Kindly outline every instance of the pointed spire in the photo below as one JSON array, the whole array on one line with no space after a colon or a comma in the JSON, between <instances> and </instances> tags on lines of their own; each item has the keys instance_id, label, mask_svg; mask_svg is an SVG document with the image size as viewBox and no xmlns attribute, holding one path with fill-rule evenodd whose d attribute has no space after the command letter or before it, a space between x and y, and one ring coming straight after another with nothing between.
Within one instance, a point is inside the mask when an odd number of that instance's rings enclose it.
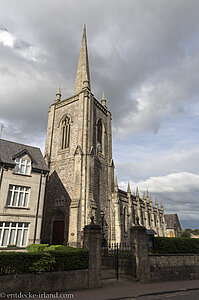
<instances>
[{"instance_id":1,"label":"pointed spire","mask_svg":"<svg viewBox=\"0 0 199 300\"><path fill-rule=\"evenodd\" d=\"M146 198L148 202L149 200L149 193L147 189L146 194Z\"/></svg>"},{"instance_id":2,"label":"pointed spire","mask_svg":"<svg viewBox=\"0 0 199 300\"><path fill-rule=\"evenodd\" d=\"M163 203L161 199L161 207L162 211L164 208L163 207Z\"/></svg>"},{"instance_id":3,"label":"pointed spire","mask_svg":"<svg viewBox=\"0 0 199 300\"><path fill-rule=\"evenodd\" d=\"M103 91L101 103L105 108L106 106L106 100L104 94L104 93Z\"/></svg>"},{"instance_id":4,"label":"pointed spire","mask_svg":"<svg viewBox=\"0 0 199 300\"><path fill-rule=\"evenodd\" d=\"M128 184L127 193L130 193L131 195L131 191L129 181Z\"/></svg>"},{"instance_id":5,"label":"pointed spire","mask_svg":"<svg viewBox=\"0 0 199 300\"><path fill-rule=\"evenodd\" d=\"M158 206L157 196L155 199L155 204L157 208Z\"/></svg>"},{"instance_id":6,"label":"pointed spire","mask_svg":"<svg viewBox=\"0 0 199 300\"><path fill-rule=\"evenodd\" d=\"M60 84L59 84L57 93L56 94L56 100L54 101L60 101L61 99L61 95L62 97L61 93Z\"/></svg>"},{"instance_id":7,"label":"pointed spire","mask_svg":"<svg viewBox=\"0 0 199 300\"><path fill-rule=\"evenodd\" d=\"M79 59L78 64L76 76L75 87L74 91L74 95L77 94L81 92L83 87L88 87L90 90L90 84L89 65L88 58L87 45L86 32L86 28L84 24L84 27L82 41L80 51Z\"/></svg>"},{"instance_id":8,"label":"pointed spire","mask_svg":"<svg viewBox=\"0 0 199 300\"><path fill-rule=\"evenodd\" d=\"M152 196L150 194L150 204L152 204Z\"/></svg>"},{"instance_id":9,"label":"pointed spire","mask_svg":"<svg viewBox=\"0 0 199 300\"><path fill-rule=\"evenodd\" d=\"M146 200L145 191L144 191L143 195L143 199Z\"/></svg>"},{"instance_id":10,"label":"pointed spire","mask_svg":"<svg viewBox=\"0 0 199 300\"><path fill-rule=\"evenodd\" d=\"M136 199L138 197L139 199L139 191L137 186L136 191Z\"/></svg>"}]
</instances>

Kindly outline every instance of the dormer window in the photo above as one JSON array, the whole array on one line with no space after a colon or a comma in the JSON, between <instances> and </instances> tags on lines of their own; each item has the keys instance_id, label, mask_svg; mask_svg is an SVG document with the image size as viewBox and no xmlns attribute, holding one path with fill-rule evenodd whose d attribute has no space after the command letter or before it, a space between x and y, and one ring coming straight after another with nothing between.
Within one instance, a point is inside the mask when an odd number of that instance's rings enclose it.
<instances>
[{"instance_id":1,"label":"dormer window","mask_svg":"<svg viewBox=\"0 0 199 300\"><path fill-rule=\"evenodd\" d=\"M14 169L14 173L16 173L26 175L30 175L31 167L31 161L27 159L21 158L16 158L15 161L16 165Z\"/></svg>"}]
</instances>

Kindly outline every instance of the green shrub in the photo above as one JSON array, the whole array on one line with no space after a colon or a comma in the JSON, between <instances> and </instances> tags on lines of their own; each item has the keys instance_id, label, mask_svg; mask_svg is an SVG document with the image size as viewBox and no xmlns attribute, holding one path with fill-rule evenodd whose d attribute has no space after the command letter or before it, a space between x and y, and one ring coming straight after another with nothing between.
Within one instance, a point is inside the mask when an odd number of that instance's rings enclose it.
<instances>
[{"instance_id":1,"label":"green shrub","mask_svg":"<svg viewBox=\"0 0 199 300\"><path fill-rule=\"evenodd\" d=\"M23 273L30 273L30 267L37 261L41 258L41 254L36 253L18 252L0 252L0 275L18 274Z\"/></svg>"},{"instance_id":2,"label":"green shrub","mask_svg":"<svg viewBox=\"0 0 199 300\"><path fill-rule=\"evenodd\" d=\"M53 269L55 271L66 270L70 270L87 269L88 267L88 252L82 249L80 250L82 251L70 252L53 252L56 262L56 264Z\"/></svg>"},{"instance_id":3,"label":"green shrub","mask_svg":"<svg viewBox=\"0 0 199 300\"><path fill-rule=\"evenodd\" d=\"M181 254L185 253L189 254L190 253L199 254L199 239L185 238L175 238L159 237L155 237L154 242L155 253L162 254Z\"/></svg>"},{"instance_id":4,"label":"green shrub","mask_svg":"<svg viewBox=\"0 0 199 300\"><path fill-rule=\"evenodd\" d=\"M49 245L47 244L31 244L26 247L26 248L28 252L44 252Z\"/></svg>"},{"instance_id":5,"label":"green shrub","mask_svg":"<svg viewBox=\"0 0 199 300\"><path fill-rule=\"evenodd\" d=\"M181 237L189 237L190 238L191 237L191 233L188 231L183 231L181 235Z\"/></svg>"},{"instance_id":6,"label":"green shrub","mask_svg":"<svg viewBox=\"0 0 199 300\"><path fill-rule=\"evenodd\" d=\"M32 272L34 272L39 273L52 271L54 266L56 263L55 257L54 257L49 253L45 252L40 258L40 259L33 263L31 267L28 269Z\"/></svg>"},{"instance_id":7,"label":"green shrub","mask_svg":"<svg viewBox=\"0 0 199 300\"><path fill-rule=\"evenodd\" d=\"M42 273L40 272L60 271L86 269L88 268L88 251L81 249L78 251L63 251L37 252L0 252L0 275L18 274L35 272Z\"/></svg>"}]
</instances>

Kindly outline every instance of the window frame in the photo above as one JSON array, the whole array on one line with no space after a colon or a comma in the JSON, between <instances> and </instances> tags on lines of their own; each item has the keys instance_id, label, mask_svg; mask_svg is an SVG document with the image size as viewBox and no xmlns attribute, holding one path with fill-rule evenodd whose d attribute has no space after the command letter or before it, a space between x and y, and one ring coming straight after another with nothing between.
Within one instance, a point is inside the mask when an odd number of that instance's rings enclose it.
<instances>
[{"instance_id":1,"label":"window frame","mask_svg":"<svg viewBox=\"0 0 199 300\"><path fill-rule=\"evenodd\" d=\"M17 157L15 160L16 166L15 164L14 173L17 174L26 175L26 176L30 175L31 171L31 160L21 157L22 158ZM22 171L22 169L24 166L24 171ZM27 169L29 168L29 170L27 173Z\"/></svg>"},{"instance_id":2,"label":"window frame","mask_svg":"<svg viewBox=\"0 0 199 300\"><path fill-rule=\"evenodd\" d=\"M123 230L125 234L128 232L128 216L127 207L124 207L123 210Z\"/></svg>"},{"instance_id":3,"label":"window frame","mask_svg":"<svg viewBox=\"0 0 199 300\"><path fill-rule=\"evenodd\" d=\"M6 203L6 207L19 208L28 208L29 199L30 195L30 187L15 185L10 184L8 189L8 193ZM17 192L16 205L13 205L13 204L15 200L15 195ZM20 204L20 199L22 193L22 205L18 205ZM9 200L9 197L11 191L11 196ZM27 200L26 198L27 196Z\"/></svg>"},{"instance_id":4,"label":"window frame","mask_svg":"<svg viewBox=\"0 0 199 300\"><path fill-rule=\"evenodd\" d=\"M16 245L16 247L26 247L28 243L29 227L30 223L24 222L7 222L3 221L1 222L0 223L0 248L6 247L9 245ZM4 242L5 235L5 231L8 230L8 233L6 237L6 242L3 246L2 243L3 242ZM12 237L11 235L14 230L14 234L13 243L10 244L11 239ZM17 242L18 236L20 235L21 233L20 240L18 244ZM24 239L24 238L26 238L25 242ZM10 225L5 225L8 224ZM25 235L26 233L26 237Z\"/></svg>"},{"instance_id":5,"label":"window frame","mask_svg":"<svg viewBox=\"0 0 199 300\"><path fill-rule=\"evenodd\" d=\"M70 145L71 126L71 120L69 116L65 116L61 121L61 134L60 145L60 149L63 150L69 149Z\"/></svg>"},{"instance_id":6,"label":"window frame","mask_svg":"<svg viewBox=\"0 0 199 300\"><path fill-rule=\"evenodd\" d=\"M96 124L96 150L97 154L101 155L103 158L105 155L105 131L106 133L104 122L103 124L102 118L98 118ZM101 135L99 139L99 131ZM98 127L100 126L101 128Z\"/></svg>"}]
</instances>

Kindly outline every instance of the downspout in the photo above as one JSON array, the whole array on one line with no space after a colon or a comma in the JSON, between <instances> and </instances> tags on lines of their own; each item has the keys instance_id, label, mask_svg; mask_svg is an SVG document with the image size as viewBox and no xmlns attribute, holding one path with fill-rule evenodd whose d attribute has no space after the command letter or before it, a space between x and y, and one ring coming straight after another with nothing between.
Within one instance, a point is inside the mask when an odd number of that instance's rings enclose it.
<instances>
[{"instance_id":1,"label":"downspout","mask_svg":"<svg viewBox=\"0 0 199 300\"><path fill-rule=\"evenodd\" d=\"M35 243L36 239L37 228L38 220L39 209L40 199L41 190L42 178L42 173L43 173L42 171L40 178L39 190L38 195L37 207L36 216L35 225L34 236L33 243Z\"/></svg>"},{"instance_id":2,"label":"downspout","mask_svg":"<svg viewBox=\"0 0 199 300\"><path fill-rule=\"evenodd\" d=\"M3 166L2 164L2 169L0 179L0 188L1 190L1 186L3 178L3 173L4 171Z\"/></svg>"}]
</instances>

